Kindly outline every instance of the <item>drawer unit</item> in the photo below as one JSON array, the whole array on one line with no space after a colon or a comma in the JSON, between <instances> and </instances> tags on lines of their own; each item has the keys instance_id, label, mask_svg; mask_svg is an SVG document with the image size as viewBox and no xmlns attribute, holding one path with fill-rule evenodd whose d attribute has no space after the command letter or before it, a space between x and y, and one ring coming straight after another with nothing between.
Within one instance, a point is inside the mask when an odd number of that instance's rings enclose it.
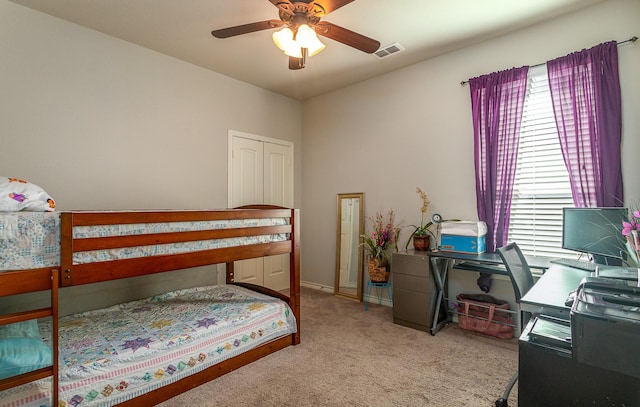
<instances>
[{"instance_id":1,"label":"drawer unit","mask_svg":"<svg viewBox=\"0 0 640 407\"><path fill-rule=\"evenodd\" d=\"M433 285L433 281L430 274L429 257L423 253L410 251L394 253L391 266L393 281L393 321L397 324L425 331L430 331L432 323L432 317L436 293Z\"/></svg>"}]
</instances>

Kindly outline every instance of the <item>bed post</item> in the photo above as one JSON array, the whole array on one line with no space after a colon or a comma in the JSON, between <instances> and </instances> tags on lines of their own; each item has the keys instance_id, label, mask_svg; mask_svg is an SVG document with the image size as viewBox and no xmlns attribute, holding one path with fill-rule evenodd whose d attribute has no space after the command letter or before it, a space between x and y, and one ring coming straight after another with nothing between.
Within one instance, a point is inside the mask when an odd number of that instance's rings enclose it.
<instances>
[{"instance_id":1,"label":"bed post","mask_svg":"<svg viewBox=\"0 0 640 407\"><path fill-rule=\"evenodd\" d=\"M292 231L291 241L292 245L292 250L290 254L290 302L289 304L296 318L297 324L297 332L292 335L292 342L295 346L300 343L300 225L300 214L299 209L292 209L291 221Z\"/></svg>"},{"instance_id":2,"label":"bed post","mask_svg":"<svg viewBox=\"0 0 640 407\"><path fill-rule=\"evenodd\" d=\"M58 325L59 321L59 297L60 275L60 269L51 269L51 292L52 324L52 357L53 361L52 366L52 406L57 407L59 404L59 363L58 361L59 345Z\"/></svg>"},{"instance_id":3,"label":"bed post","mask_svg":"<svg viewBox=\"0 0 640 407\"><path fill-rule=\"evenodd\" d=\"M234 282L234 262L227 262L226 265L226 283L229 284L230 284Z\"/></svg>"},{"instance_id":4,"label":"bed post","mask_svg":"<svg viewBox=\"0 0 640 407\"><path fill-rule=\"evenodd\" d=\"M61 248L60 252L61 274L59 277L60 281L60 286L64 287L72 285L72 277L71 270L73 263L73 212L62 212L60 216L60 240Z\"/></svg>"}]
</instances>

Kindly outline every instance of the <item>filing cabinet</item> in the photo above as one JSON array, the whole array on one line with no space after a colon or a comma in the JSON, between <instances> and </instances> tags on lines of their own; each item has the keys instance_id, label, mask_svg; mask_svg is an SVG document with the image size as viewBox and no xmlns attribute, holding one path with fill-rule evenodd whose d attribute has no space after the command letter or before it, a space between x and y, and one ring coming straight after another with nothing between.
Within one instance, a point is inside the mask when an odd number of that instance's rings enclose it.
<instances>
[{"instance_id":1,"label":"filing cabinet","mask_svg":"<svg viewBox=\"0 0 640 407\"><path fill-rule=\"evenodd\" d=\"M433 319L433 312L437 293L430 272L430 258L423 252L410 250L406 252L393 253L391 267L391 273L393 277L393 323L424 331L430 331Z\"/></svg>"}]
</instances>

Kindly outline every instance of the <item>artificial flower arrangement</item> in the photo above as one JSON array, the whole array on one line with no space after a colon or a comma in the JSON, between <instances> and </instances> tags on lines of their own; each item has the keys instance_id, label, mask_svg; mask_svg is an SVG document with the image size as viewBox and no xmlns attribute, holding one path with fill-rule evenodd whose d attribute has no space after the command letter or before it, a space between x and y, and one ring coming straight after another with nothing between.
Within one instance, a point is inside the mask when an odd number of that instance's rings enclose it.
<instances>
[{"instance_id":1,"label":"artificial flower arrangement","mask_svg":"<svg viewBox=\"0 0 640 407\"><path fill-rule=\"evenodd\" d=\"M369 254L369 258L377 261L379 265L390 264L391 256L391 249L397 248L397 238L400 231L400 226L396 225L394 219L395 215L393 210L389 210L385 215L378 211L374 217L366 217L372 224L372 229L370 235L363 235L364 245L365 249Z\"/></svg>"},{"instance_id":2,"label":"artificial flower arrangement","mask_svg":"<svg viewBox=\"0 0 640 407\"><path fill-rule=\"evenodd\" d=\"M640 210L635 210L629 218L629 221L622 221L622 235L627 239L627 250L629 255L627 261L628 264L640 267L640 239L639 235L640 231Z\"/></svg>"}]
</instances>

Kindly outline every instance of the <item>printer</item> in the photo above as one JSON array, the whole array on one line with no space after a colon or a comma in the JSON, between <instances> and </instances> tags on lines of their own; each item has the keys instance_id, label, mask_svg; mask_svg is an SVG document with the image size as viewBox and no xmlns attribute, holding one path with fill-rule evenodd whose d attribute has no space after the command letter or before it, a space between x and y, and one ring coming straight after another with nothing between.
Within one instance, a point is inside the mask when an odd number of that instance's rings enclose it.
<instances>
[{"instance_id":1,"label":"printer","mask_svg":"<svg viewBox=\"0 0 640 407\"><path fill-rule=\"evenodd\" d=\"M475 254L480 254L485 252L486 248L486 236L488 229L486 223L481 221L453 221L441 223L441 232L439 248L442 251Z\"/></svg>"},{"instance_id":2,"label":"printer","mask_svg":"<svg viewBox=\"0 0 640 407\"><path fill-rule=\"evenodd\" d=\"M572 306L570 320L573 358L581 363L619 373L640 379L640 353L638 348L640 344L640 289L637 282L628 280L597 277L586 277L581 283L576 293L576 297Z\"/></svg>"},{"instance_id":3,"label":"printer","mask_svg":"<svg viewBox=\"0 0 640 407\"><path fill-rule=\"evenodd\" d=\"M519 340L518 407L559 406L589 407L598 406L640 406L640 322L640 289L638 282L619 278L588 277L583 279L576 292L568 321L544 315L535 315L526 326Z\"/></svg>"}]
</instances>

